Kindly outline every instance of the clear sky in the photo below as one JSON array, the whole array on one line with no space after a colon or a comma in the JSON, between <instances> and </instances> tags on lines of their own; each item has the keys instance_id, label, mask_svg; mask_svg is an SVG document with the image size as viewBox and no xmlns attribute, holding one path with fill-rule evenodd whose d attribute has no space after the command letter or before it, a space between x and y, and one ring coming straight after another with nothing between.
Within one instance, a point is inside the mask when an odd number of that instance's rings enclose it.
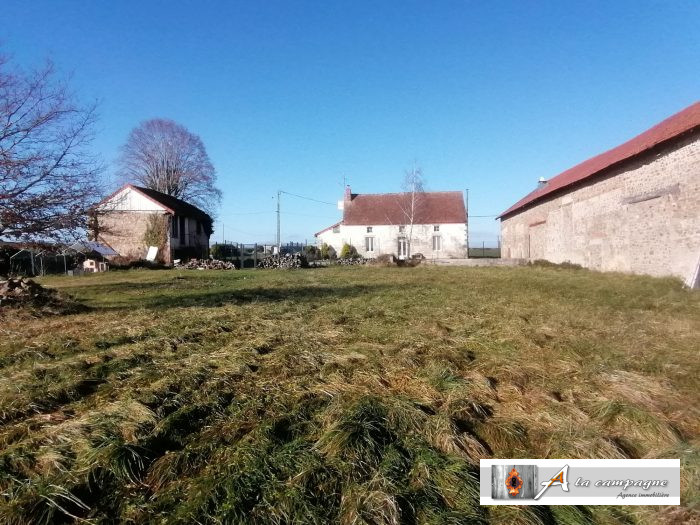
<instances>
[{"instance_id":1,"label":"clear sky","mask_svg":"<svg viewBox=\"0 0 700 525\"><path fill-rule=\"evenodd\" d=\"M215 226L214 240L221 240L223 223L227 241L272 241L275 236L275 197L278 189L333 203L342 197L344 175L355 193L399 191L405 170L415 163L423 169L429 190L469 190L470 215L495 215L533 189L539 176L547 178L628 139L700 98L700 1L501 2L497 1L210 1L49 1L3 0L0 12L0 50L22 66L33 67L50 57L86 101L100 99L100 125L94 146L113 173L116 156L131 129L147 118L169 117L201 136L217 171L224 197ZM313 233L339 219L336 207L283 195L282 240L313 240ZM471 220L471 238L495 242L499 223L486 217Z\"/></svg>"}]
</instances>

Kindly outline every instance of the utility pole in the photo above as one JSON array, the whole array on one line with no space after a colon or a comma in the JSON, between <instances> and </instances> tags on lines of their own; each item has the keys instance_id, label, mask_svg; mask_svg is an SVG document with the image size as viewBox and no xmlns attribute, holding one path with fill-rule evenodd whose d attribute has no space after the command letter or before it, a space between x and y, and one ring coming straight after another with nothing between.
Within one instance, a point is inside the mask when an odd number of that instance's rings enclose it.
<instances>
[{"instance_id":1,"label":"utility pole","mask_svg":"<svg viewBox=\"0 0 700 525\"><path fill-rule=\"evenodd\" d=\"M467 258L469 258L469 203L469 190L470 189L466 188L466 222L467 220L466 227L466 234L467 254Z\"/></svg>"},{"instance_id":2,"label":"utility pole","mask_svg":"<svg viewBox=\"0 0 700 525\"><path fill-rule=\"evenodd\" d=\"M277 195L277 211L276 209L277 217L277 241L278 253L280 252L281 246L281 238L280 231L281 233L280 222L280 202L281 190L278 190Z\"/></svg>"}]
</instances>

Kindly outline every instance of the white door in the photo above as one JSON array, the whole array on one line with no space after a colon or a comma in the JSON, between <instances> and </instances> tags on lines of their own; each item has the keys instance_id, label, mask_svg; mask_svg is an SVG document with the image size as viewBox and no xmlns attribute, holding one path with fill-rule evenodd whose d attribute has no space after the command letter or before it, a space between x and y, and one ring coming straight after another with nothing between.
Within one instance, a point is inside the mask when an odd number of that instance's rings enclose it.
<instances>
[{"instance_id":1,"label":"white door","mask_svg":"<svg viewBox=\"0 0 700 525\"><path fill-rule=\"evenodd\" d=\"M407 258L408 254L408 243L406 238L399 238L398 241L398 257L399 259L403 259Z\"/></svg>"}]
</instances>

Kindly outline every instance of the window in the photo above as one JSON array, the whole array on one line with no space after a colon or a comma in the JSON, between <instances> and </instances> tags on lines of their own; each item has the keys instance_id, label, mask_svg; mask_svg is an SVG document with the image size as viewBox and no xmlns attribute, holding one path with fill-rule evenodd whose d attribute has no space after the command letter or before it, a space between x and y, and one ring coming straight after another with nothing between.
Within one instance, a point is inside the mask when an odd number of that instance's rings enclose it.
<instances>
[{"instance_id":1,"label":"window","mask_svg":"<svg viewBox=\"0 0 700 525\"><path fill-rule=\"evenodd\" d=\"M372 226L368 226L366 229L367 234L368 233L372 233Z\"/></svg>"},{"instance_id":2,"label":"window","mask_svg":"<svg viewBox=\"0 0 700 525\"><path fill-rule=\"evenodd\" d=\"M177 217L173 216L171 221L172 223L172 228L171 237L173 238L177 238L178 236L178 222L179 222Z\"/></svg>"},{"instance_id":3,"label":"window","mask_svg":"<svg viewBox=\"0 0 700 525\"><path fill-rule=\"evenodd\" d=\"M439 225L435 225L434 228L434 232L439 232L440 230L440 229Z\"/></svg>"},{"instance_id":4,"label":"window","mask_svg":"<svg viewBox=\"0 0 700 525\"><path fill-rule=\"evenodd\" d=\"M367 252L374 252L374 237L366 237L365 240L365 248Z\"/></svg>"},{"instance_id":5,"label":"window","mask_svg":"<svg viewBox=\"0 0 700 525\"><path fill-rule=\"evenodd\" d=\"M399 233L405 233L405 227L404 225L400 225L399 228Z\"/></svg>"},{"instance_id":6,"label":"window","mask_svg":"<svg viewBox=\"0 0 700 525\"><path fill-rule=\"evenodd\" d=\"M440 251L441 249L441 237L436 235L432 237L432 245L433 251Z\"/></svg>"},{"instance_id":7,"label":"window","mask_svg":"<svg viewBox=\"0 0 700 525\"><path fill-rule=\"evenodd\" d=\"M340 233L340 226L336 225L337 226L333 226L332 232L335 233Z\"/></svg>"}]
</instances>

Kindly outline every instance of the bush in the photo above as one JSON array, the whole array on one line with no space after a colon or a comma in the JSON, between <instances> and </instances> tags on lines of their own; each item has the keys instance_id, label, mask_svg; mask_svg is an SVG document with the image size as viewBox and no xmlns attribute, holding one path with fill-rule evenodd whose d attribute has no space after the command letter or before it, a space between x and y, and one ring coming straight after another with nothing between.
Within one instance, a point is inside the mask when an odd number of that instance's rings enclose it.
<instances>
[{"instance_id":1,"label":"bush","mask_svg":"<svg viewBox=\"0 0 700 525\"><path fill-rule=\"evenodd\" d=\"M343 246L340 253L340 259L354 259L360 257L355 247L346 243Z\"/></svg>"},{"instance_id":2,"label":"bush","mask_svg":"<svg viewBox=\"0 0 700 525\"><path fill-rule=\"evenodd\" d=\"M121 256L117 256L109 259L109 264L110 270L125 270L141 268L150 269L168 269L171 267L158 262L151 262L144 259L140 259Z\"/></svg>"},{"instance_id":3,"label":"bush","mask_svg":"<svg viewBox=\"0 0 700 525\"><path fill-rule=\"evenodd\" d=\"M214 244L210 250L211 258L219 260L227 260L235 257L239 257L240 253L238 247L233 245L227 244Z\"/></svg>"},{"instance_id":4,"label":"bush","mask_svg":"<svg viewBox=\"0 0 700 525\"><path fill-rule=\"evenodd\" d=\"M313 261L318 259L319 257L319 249L315 246L311 245L307 245L306 247L305 245L303 252L306 257L307 261Z\"/></svg>"},{"instance_id":5,"label":"bush","mask_svg":"<svg viewBox=\"0 0 700 525\"><path fill-rule=\"evenodd\" d=\"M337 257L336 251L333 247L329 245L324 243L321 248L320 253L321 251L321 258L325 260L334 259Z\"/></svg>"}]
</instances>

